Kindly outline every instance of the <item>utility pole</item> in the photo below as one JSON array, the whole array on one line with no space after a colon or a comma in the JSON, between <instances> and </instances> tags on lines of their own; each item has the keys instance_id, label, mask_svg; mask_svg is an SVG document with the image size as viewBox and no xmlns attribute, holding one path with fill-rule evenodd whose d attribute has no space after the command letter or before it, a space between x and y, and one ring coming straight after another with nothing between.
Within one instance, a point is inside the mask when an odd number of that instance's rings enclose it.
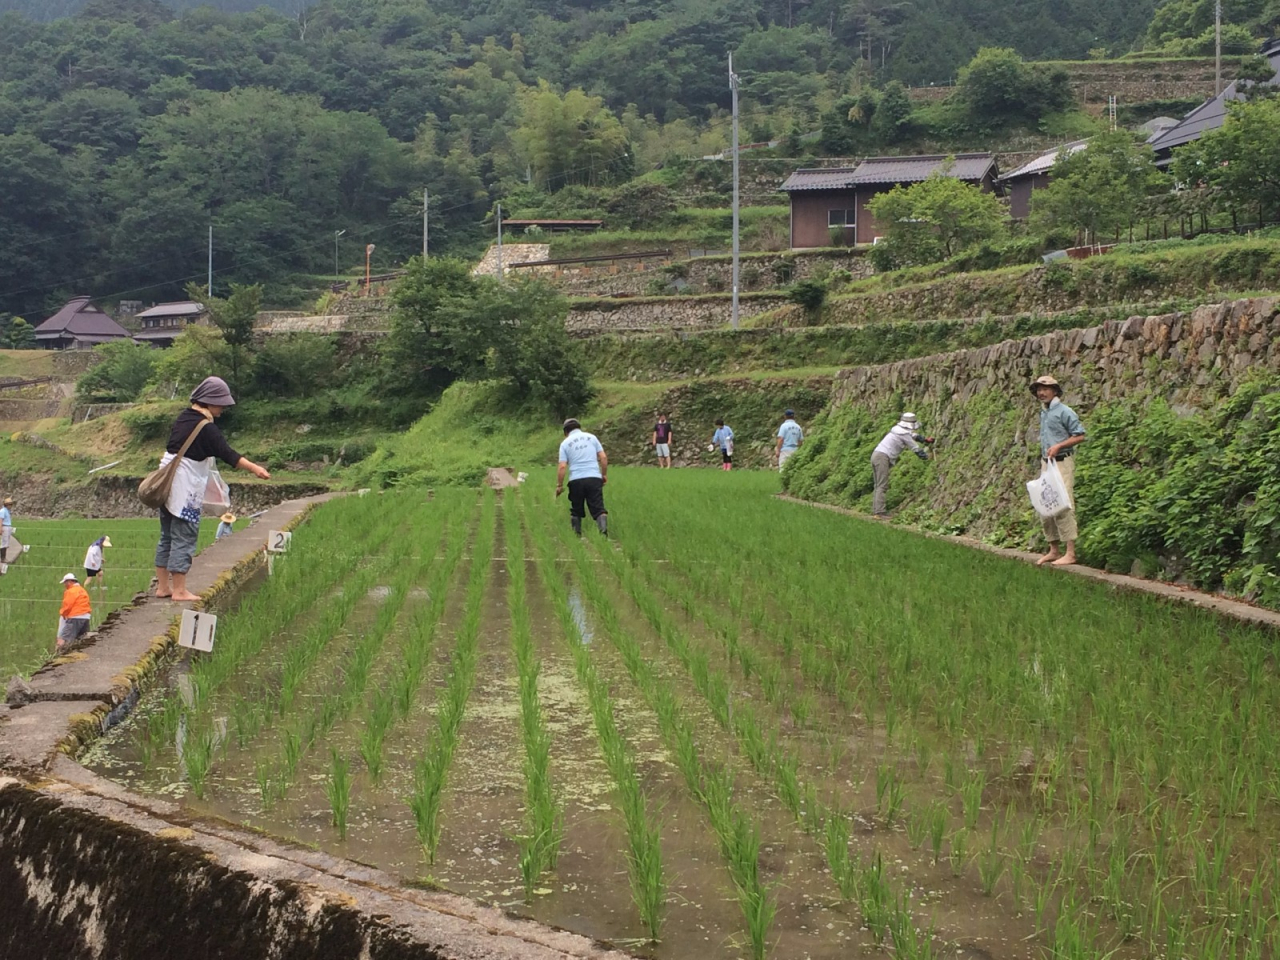
<instances>
[{"instance_id":1,"label":"utility pole","mask_svg":"<svg viewBox=\"0 0 1280 960\"><path fill-rule=\"evenodd\" d=\"M423 259L426 260L428 256L429 232L429 190L424 188L423 232Z\"/></svg>"},{"instance_id":2,"label":"utility pole","mask_svg":"<svg viewBox=\"0 0 1280 960\"><path fill-rule=\"evenodd\" d=\"M502 238L502 211L501 204L497 203L497 274L500 281L504 280Z\"/></svg>"},{"instance_id":3,"label":"utility pole","mask_svg":"<svg viewBox=\"0 0 1280 960\"><path fill-rule=\"evenodd\" d=\"M213 267L213 227L210 223L208 234L208 263L207 286L207 296L212 297Z\"/></svg>"},{"instance_id":4,"label":"utility pole","mask_svg":"<svg viewBox=\"0 0 1280 960\"><path fill-rule=\"evenodd\" d=\"M738 120L738 100L739 78L733 71L732 53L729 53L729 76L732 98L732 162L733 184L732 223L732 290L731 323L732 329L737 330L739 326L739 291L740 269L739 255L740 249L739 222L739 143Z\"/></svg>"},{"instance_id":5,"label":"utility pole","mask_svg":"<svg viewBox=\"0 0 1280 960\"><path fill-rule=\"evenodd\" d=\"M339 238L346 233L345 229L334 231L334 262L335 272L334 270L335 281L340 280L339 267Z\"/></svg>"},{"instance_id":6,"label":"utility pole","mask_svg":"<svg viewBox=\"0 0 1280 960\"><path fill-rule=\"evenodd\" d=\"M1221 94L1222 90L1221 69L1221 0L1215 0L1215 97Z\"/></svg>"}]
</instances>

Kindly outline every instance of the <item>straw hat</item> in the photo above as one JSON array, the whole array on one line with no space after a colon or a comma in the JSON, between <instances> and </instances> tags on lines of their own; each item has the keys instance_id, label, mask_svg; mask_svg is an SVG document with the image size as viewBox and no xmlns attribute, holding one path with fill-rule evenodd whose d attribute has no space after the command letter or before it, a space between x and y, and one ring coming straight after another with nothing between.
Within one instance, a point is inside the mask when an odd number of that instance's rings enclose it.
<instances>
[{"instance_id":1,"label":"straw hat","mask_svg":"<svg viewBox=\"0 0 1280 960\"><path fill-rule=\"evenodd\" d=\"M1059 382L1053 377L1048 375L1044 375L1033 381L1029 386L1030 392L1035 396L1038 386L1048 386L1054 389L1058 397L1063 396L1063 389Z\"/></svg>"},{"instance_id":2,"label":"straw hat","mask_svg":"<svg viewBox=\"0 0 1280 960\"><path fill-rule=\"evenodd\" d=\"M102 547L108 547L108 548L113 546L109 536L103 536Z\"/></svg>"},{"instance_id":3,"label":"straw hat","mask_svg":"<svg viewBox=\"0 0 1280 960\"><path fill-rule=\"evenodd\" d=\"M14 502L12 497L5 497L3 500L3 506L11 506Z\"/></svg>"},{"instance_id":4,"label":"straw hat","mask_svg":"<svg viewBox=\"0 0 1280 960\"><path fill-rule=\"evenodd\" d=\"M65 584L69 582L78 582L78 579L75 574L70 572L66 574L61 579L61 583Z\"/></svg>"},{"instance_id":5,"label":"straw hat","mask_svg":"<svg viewBox=\"0 0 1280 960\"><path fill-rule=\"evenodd\" d=\"M232 524L236 522L237 518L232 512L228 512L221 515L220 520L225 523Z\"/></svg>"}]
</instances>

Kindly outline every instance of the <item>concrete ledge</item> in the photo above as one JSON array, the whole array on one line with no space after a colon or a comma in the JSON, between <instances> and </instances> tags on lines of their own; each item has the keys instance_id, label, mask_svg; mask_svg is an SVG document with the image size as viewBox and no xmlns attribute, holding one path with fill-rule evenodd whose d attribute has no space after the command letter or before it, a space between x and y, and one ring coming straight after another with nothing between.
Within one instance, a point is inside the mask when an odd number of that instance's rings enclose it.
<instances>
[{"instance_id":1,"label":"concrete ledge","mask_svg":"<svg viewBox=\"0 0 1280 960\"><path fill-rule=\"evenodd\" d=\"M623 960L624 956L577 935L559 932L447 894L397 888L394 881L376 870L285 846L232 828L178 820L109 784L99 793L91 775L63 759L59 773L79 771L76 782L57 780L34 785L0 776L0 936L0 955L7 960L172 957L242 960L270 957L282 960L506 960Z\"/></svg>"}]
</instances>

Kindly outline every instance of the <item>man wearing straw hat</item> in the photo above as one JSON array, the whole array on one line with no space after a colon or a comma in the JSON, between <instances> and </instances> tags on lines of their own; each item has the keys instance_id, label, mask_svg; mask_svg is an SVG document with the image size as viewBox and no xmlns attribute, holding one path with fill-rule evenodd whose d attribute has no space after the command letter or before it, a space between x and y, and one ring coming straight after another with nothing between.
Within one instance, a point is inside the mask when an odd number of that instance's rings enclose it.
<instances>
[{"instance_id":1,"label":"man wearing straw hat","mask_svg":"<svg viewBox=\"0 0 1280 960\"><path fill-rule=\"evenodd\" d=\"M219 540L229 536L234 532L233 526L237 519L234 514L229 511L220 516L220 521L215 534L215 540Z\"/></svg>"},{"instance_id":2,"label":"man wearing straw hat","mask_svg":"<svg viewBox=\"0 0 1280 960\"><path fill-rule=\"evenodd\" d=\"M61 649L68 643L73 643L87 632L91 617L91 606L89 594L79 582L73 573L66 573L62 579L64 592L60 608L60 616L56 642L56 648Z\"/></svg>"},{"instance_id":3,"label":"man wearing straw hat","mask_svg":"<svg viewBox=\"0 0 1280 960\"><path fill-rule=\"evenodd\" d=\"M10 508L14 502L11 497L5 497L0 508L0 575L7 573L7 566L6 557L13 531L12 518Z\"/></svg>"},{"instance_id":4,"label":"man wearing straw hat","mask_svg":"<svg viewBox=\"0 0 1280 960\"><path fill-rule=\"evenodd\" d=\"M932 442L932 438L927 438L918 434L918 420L913 412L904 412L898 421L877 445L871 457L874 481L873 506L872 513L876 518L887 519L886 503L890 473L898 458L904 450L909 449L923 460L928 460L928 453L920 444Z\"/></svg>"},{"instance_id":5,"label":"man wearing straw hat","mask_svg":"<svg viewBox=\"0 0 1280 960\"><path fill-rule=\"evenodd\" d=\"M1046 465L1049 460L1056 462L1072 506L1065 512L1055 517L1042 519L1043 530L1051 548L1038 560L1038 564L1068 565L1076 563L1075 547L1078 531L1074 502L1074 448L1085 440L1085 431L1077 414L1061 400L1063 389L1054 377L1046 375L1038 378L1029 385L1029 389L1039 402L1041 462Z\"/></svg>"}]
</instances>

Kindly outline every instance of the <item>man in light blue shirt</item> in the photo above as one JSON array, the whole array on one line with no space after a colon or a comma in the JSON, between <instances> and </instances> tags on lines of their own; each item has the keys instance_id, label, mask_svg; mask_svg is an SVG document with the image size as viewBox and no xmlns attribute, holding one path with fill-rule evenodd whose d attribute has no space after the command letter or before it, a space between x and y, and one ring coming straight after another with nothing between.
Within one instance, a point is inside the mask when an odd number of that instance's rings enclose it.
<instances>
[{"instance_id":1,"label":"man in light blue shirt","mask_svg":"<svg viewBox=\"0 0 1280 960\"><path fill-rule=\"evenodd\" d=\"M1075 544L1078 534L1078 527L1074 504L1074 448L1085 440L1085 431L1078 415L1061 400L1063 389L1057 380L1050 376L1041 376L1029 386L1039 402L1040 440L1042 466L1052 460L1058 467L1072 507L1055 517L1041 519L1044 532L1050 549L1038 560L1038 564L1068 565L1076 563Z\"/></svg>"},{"instance_id":2,"label":"man in light blue shirt","mask_svg":"<svg viewBox=\"0 0 1280 960\"><path fill-rule=\"evenodd\" d=\"M7 573L6 555L9 548L13 530L12 516L10 509L14 500L10 497L5 497L0 508L0 575Z\"/></svg>"},{"instance_id":3,"label":"man in light blue shirt","mask_svg":"<svg viewBox=\"0 0 1280 960\"><path fill-rule=\"evenodd\" d=\"M728 471L732 469L733 453L733 441L734 435L732 429L725 424L723 418L718 418L715 422L717 428L713 434L710 450L720 449L722 457L722 470Z\"/></svg>"},{"instance_id":4,"label":"man in light blue shirt","mask_svg":"<svg viewBox=\"0 0 1280 960\"><path fill-rule=\"evenodd\" d=\"M803 430L795 420L794 410L786 409L785 418L777 431L776 438L775 454L780 472L785 463L802 445L804 437Z\"/></svg>"},{"instance_id":5,"label":"man in light blue shirt","mask_svg":"<svg viewBox=\"0 0 1280 960\"><path fill-rule=\"evenodd\" d=\"M583 519L588 509L601 534L607 536L607 514L603 497L603 487L607 480L607 456L597 436L582 430L578 419L571 418L564 421L563 428L565 437L560 446L557 479L556 498L563 492L567 474L571 514L571 524L576 534L581 535Z\"/></svg>"}]
</instances>

